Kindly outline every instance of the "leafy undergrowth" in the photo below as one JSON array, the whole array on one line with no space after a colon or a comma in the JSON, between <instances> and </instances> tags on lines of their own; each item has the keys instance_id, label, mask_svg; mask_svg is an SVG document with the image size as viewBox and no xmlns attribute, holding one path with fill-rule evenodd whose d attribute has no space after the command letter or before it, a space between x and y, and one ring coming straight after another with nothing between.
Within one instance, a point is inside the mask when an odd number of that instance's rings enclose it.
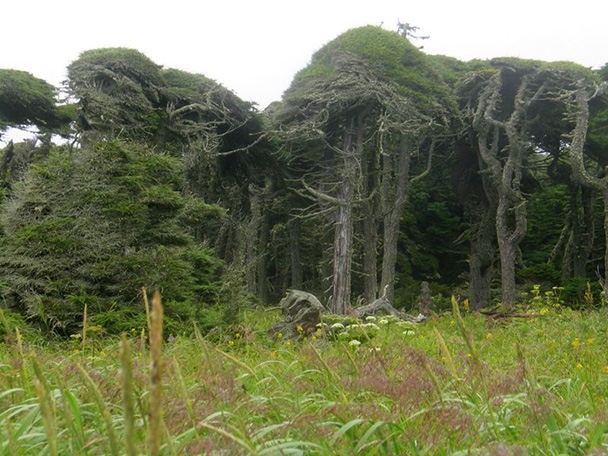
<instances>
[{"instance_id":1,"label":"leafy undergrowth","mask_svg":"<svg viewBox=\"0 0 608 456\"><path fill-rule=\"evenodd\" d=\"M0 352L0 455L38 454L157 454L262 455L307 454L339 455L472 454L516 455L537 454L606 454L608 446L608 320L605 311L579 312L558 308L544 308L533 318L491 320L484 316L452 314L439 315L411 329L387 317L370 322L380 328L363 337L347 338L332 336L324 328L297 341L267 336L266 329L280 315L262 310L248 310L243 317L244 324L225 332L187 338L169 336L161 354L150 349L145 329L135 328L120 341L82 337L64 345L23 342L20 332L8 327ZM162 377L162 421L155 421L161 409L152 399L158 392Z\"/></svg>"}]
</instances>

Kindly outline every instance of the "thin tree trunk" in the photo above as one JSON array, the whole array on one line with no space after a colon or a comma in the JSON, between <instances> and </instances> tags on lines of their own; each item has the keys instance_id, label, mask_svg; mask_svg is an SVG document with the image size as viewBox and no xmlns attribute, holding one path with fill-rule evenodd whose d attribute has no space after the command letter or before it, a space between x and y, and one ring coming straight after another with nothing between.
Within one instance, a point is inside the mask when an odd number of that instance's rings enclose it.
<instances>
[{"instance_id":1,"label":"thin tree trunk","mask_svg":"<svg viewBox=\"0 0 608 456\"><path fill-rule=\"evenodd\" d=\"M334 234L333 291L331 309L335 314L345 314L347 309L350 304L351 290L352 235L353 221L352 214L354 195L354 184L357 166L353 133L355 126L355 121L353 117L346 128L342 156L341 185L339 198L340 202L336 219Z\"/></svg>"},{"instance_id":2,"label":"thin tree trunk","mask_svg":"<svg viewBox=\"0 0 608 456\"><path fill-rule=\"evenodd\" d=\"M252 185L250 185L249 194L250 192L250 216L245 225L245 241L246 245L245 252L246 253L244 265L245 269L247 290L252 294L256 294L257 290L257 267L258 263L257 258L259 239L260 225L262 217L262 205L261 196L258 190Z\"/></svg>"},{"instance_id":3,"label":"thin tree trunk","mask_svg":"<svg viewBox=\"0 0 608 456\"><path fill-rule=\"evenodd\" d=\"M408 139L403 136L397 159L397 167L394 172L396 183L392 198L390 192L390 183L393 178L393 169L392 158L388 155L383 156L383 203L384 213L383 250L380 290L384 290L388 286L386 296L392 303L394 296L395 274L399 228L399 223L404 210L407 199L411 156L411 145Z\"/></svg>"},{"instance_id":4,"label":"thin tree trunk","mask_svg":"<svg viewBox=\"0 0 608 456\"><path fill-rule=\"evenodd\" d=\"M268 267L267 263L268 257L268 244L269 236L268 219L266 207L266 202L263 198L263 202L261 210L261 217L259 227L259 238L257 256L257 263L256 267L257 271L257 295L263 303L268 303L268 282L267 271Z\"/></svg>"},{"instance_id":5,"label":"thin tree trunk","mask_svg":"<svg viewBox=\"0 0 608 456\"><path fill-rule=\"evenodd\" d=\"M379 217L381 209L381 204L379 190L379 160L382 154L384 138L379 138L379 150L370 149L368 156L363 165L364 167L363 176L365 201L363 205L363 236L364 240L363 251L363 274L364 288L363 295L367 303L372 303L377 299L378 289L378 272L377 268Z\"/></svg>"},{"instance_id":6,"label":"thin tree trunk","mask_svg":"<svg viewBox=\"0 0 608 456\"><path fill-rule=\"evenodd\" d=\"M300 233L299 220L295 218L290 221L288 226L289 232L290 257L291 271L291 287L295 289L301 289L303 280L302 265L299 241Z\"/></svg>"},{"instance_id":7,"label":"thin tree trunk","mask_svg":"<svg viewBox=\"0 0 608 456\"><path fill-rule=\"evenodd\" d=\"M481 215L476 231L470 242L470 261L469 263L470 273L469 296L471 309L478 310L490 305L491 301L491 283L493 276L494 253L495 251L494 240L495 228L492 222L495 218L493 213L488 206L486 213Z\"/></svg>"}]
</instances>

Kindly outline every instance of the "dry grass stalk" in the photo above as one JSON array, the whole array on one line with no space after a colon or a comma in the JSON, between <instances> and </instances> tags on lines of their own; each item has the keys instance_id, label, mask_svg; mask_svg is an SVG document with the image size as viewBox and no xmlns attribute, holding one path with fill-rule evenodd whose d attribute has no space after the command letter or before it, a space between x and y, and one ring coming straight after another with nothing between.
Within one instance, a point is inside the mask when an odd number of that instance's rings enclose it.
<instances>
[{"instance_id":1,"label":"dry grass stalk","mask_svg":"<svg viewBox=\"0 0 608 456\"><path fill-rule=\"evenodd\" d=\"M149 304L146 287L142 287L142 291L145 309L148 331L150 331L151 327L150 307Z\"/></svg>"},{"instance_id":2,"label":"dry grass stalk","mask_svg":"<svg viewBox=\"0 0 608 456\"><path fill-rule=\"evenodd\" d=\"M162 366L163 314L161 296L158 290L156 290L152 302L152 308L150 332L150 383L149 416L149 434L148 438L149 448L149 455L154 456L159 454L160 450L162 431Z\"/></svg>"},{"instance_id":3,"label":"dry grass stalk","mask_svg":"<svg viewBox=\"0 0 608 456\"><path fill-rule=\"evenodd\" d=\"M125 430L124 436L125 444L125 448L127 456L134 456L136 453L135 446L134 417L133 390L133 385L132 366L129 343L126 335L123 334L121 339L120 352L122 376L122 388L123 410L123 415Z\"/></svg>"},{"instance_id":4,"label":"dry grass stalk","mask_svg":"<svg viewBox=\"0 0 608 456\"><path fill-rule=\"evenodd\" d=\"M21 367L20 365L23 381L25 386L28 379L27 371L25 365L25 359L23 347L22 338L19 328L15 327L15 332L18 350L21 362Z\"/></svg>"},{"instance_id":5,"label":"dry grass stalk","mask_svg":"<svg viewBox=\"0 0 608 456\"><path fill-rule=\"evenodd\" d=\"M82 337L82 351L84 357L85 351L86 342L87 326L87 321L88 305L89 304L85 303L84 308L83 318Z\"/></svg>"},{"instance_id":6,"label":"dry grass stalk","mask_svg":"<svg viewBox=\"0 0 608 456\"><path fill-rule=\"evenodd\" d=\"M438 328L433 328L435 334L439 342L442 353L445 358L448 365L453 378L456 379L458 378L456 367L444 339L441 334L437 329Z\"/></svg>"}]
</instances>

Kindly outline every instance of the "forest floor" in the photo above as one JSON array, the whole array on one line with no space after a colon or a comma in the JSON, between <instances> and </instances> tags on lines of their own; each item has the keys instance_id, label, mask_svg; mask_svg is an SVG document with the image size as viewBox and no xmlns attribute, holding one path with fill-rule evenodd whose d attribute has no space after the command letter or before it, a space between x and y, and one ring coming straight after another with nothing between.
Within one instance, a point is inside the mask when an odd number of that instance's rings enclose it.
<instances>
[{"instance_id":1,"label":"forest floor","mask_svg":"<svg viewBox=\"0 0 608 456\"><path fill-rule=\"evenodd\" d=\"M608 454L608 316L605 310L575 311L539 301L524 311L534 317L492 319L481 315L444 313L415 326L383 317L366 322L367 328L352 329L350 335L336 336L340 323L331 323L297 341L268 335L266 329L281 317L276 311L260 309L244 311L240 325L206 335L167 337L161 354L151 352L143 328L135 328L123 339L100 338L92 330L83 341L77 336L67 343L29 341L11 327L0 345L0 455L198 454L221 455L321 454L326 455L488 454L499 455ZM151 355L163 370L150 375ZM162 408L152 399L162 383ZM159 432L155 430L162 410Z\"/></svg>"}]
</instances>

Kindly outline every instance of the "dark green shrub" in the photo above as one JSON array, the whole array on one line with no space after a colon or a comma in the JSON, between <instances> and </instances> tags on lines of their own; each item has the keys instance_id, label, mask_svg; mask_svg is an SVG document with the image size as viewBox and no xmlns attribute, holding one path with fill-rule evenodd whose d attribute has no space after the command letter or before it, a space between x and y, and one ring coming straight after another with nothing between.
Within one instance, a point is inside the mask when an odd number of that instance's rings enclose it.
<instances>
[{"instance_id":1,"label":"dark green shrub","mask_svg":"<svg viewBox=\"0 0 608 456\"><path fill-rule=\"evenodd\" d=\"M560 281L560 274L553 264L541 263L521 269L518 274L520 278L531 281L535 283L544 282L549 282L557 285Z\"/></svg>"},{"instance_id":2,"label":"dark green shrub","mask_svg":"<svg viewBox=\"0 0 608 456\"><path fill-rule=\"evenodd\" d=\"M591 308L597 306L601 303L601 294L602 290L601 285L597 282L590 282L586 277L573 277L565 284L561 293L561 296L566 305L576 309L580 309Z\"/></svg>"},{"instance_id":3,"label":"dark green shrub","mask_svg":"<svg viewBox=\"0 0 608 456\"><path fill-rule=\"evenodd\" d=\"M187 221L203 222L206 218L216 218L222 211L191 196L184 196L181 166L178 159L138 146L113 141L99 143L73 152L60 148L53 150L47 160L32 166L21 183L15 187L14 197L5 206L3 218L6 234L0 246L0 269L10 290L7 296L12 308L43 323L47 328L68 334L77 332L82 323L84 304L88 304L90 317L106 314L106 332L122 332L141 320L142 302L141 287L160 290L165 302L187 303L190 314L203 302L215 299L221 262L206 249L194 242L192 226ZM172 318L184 320L188 318L168 310L168 324ZM205 214L194 218L192 208L199 208Z\"/></svg>"}]
</instances>

